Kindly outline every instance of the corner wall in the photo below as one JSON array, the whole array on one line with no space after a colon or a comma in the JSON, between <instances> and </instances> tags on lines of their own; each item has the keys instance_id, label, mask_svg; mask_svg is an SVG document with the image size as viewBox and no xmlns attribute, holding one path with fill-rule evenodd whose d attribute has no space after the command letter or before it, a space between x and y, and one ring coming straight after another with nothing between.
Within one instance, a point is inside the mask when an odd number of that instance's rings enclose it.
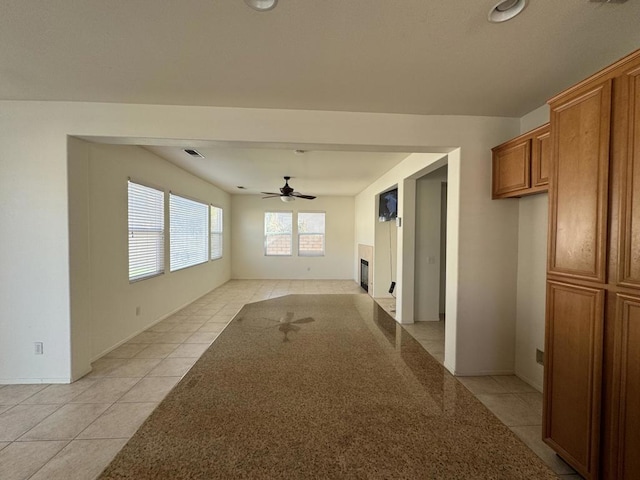
<instances>
[{"instance_id":1,"label":"corner wall","mask_svg":"<svg viewBox=\"0 0 640 480\"><path fill-rule=\"evenodd\" d=\"M153 324L227 281L230 276L230 234L231 218L229 195L217 188L139 147L96 144L73 139L74 148L70 155L77 151L86 151L88 162L74 161L69 163L69 178L88 171L88 186L84 189L78 182L74 182L76 189L70 188L70 200L79 194L75 190L88 195L89 205L85 222L80 222L81 216L76 216L70 230L70 242L80 244L88 231L88 244L84 249L90 251L89 280L88 285L71 284L71 298L83 296L90 291L89 319L84 318L88 309L84 308L80 318L72 308L73 337L88 339L89 348L79 342L73 344L74 380L88 371L90 362ZM224 208L224 258L174 272L169 271L168 248L165 249L165 274L132 283L128 279L128 241L127 237L128 207L127 181L129 177L133 179L165 190L165 204L168 205L167 192L171 191ZM72 250L71 275L74 279L80 251ZM165 232L169 232L168 223L165 219ZM138 306L141 314L135 314ZM165 246L169 240L165 235Z\"/></svg>"},{"instance_id":2,"label":"corner wall","mask_svg":"<svg viewBox=\"0 0 640 480\"><path fill-rule=\"evenodd\" d=\"M445 357L445 365L459 373L478 374L513 369L513 358L505 344L509 337L513 346L512 324L516 309L510 292L514 285L516 262L509 247L517 237L517 210L490 200L490 148L518 134L520 119L491 117L410 115L266 109L114 104L73 102L0 101L0 266L0 383L68 382L71 378L72 338L70 267L71 257L69 231L68 136L142 145L182 141L251 142L258 144L318 145L328 148L387 150L410 152L448 152L450 161L449 177L460 178L460 198L450 198L449 208L458 219L459 249L452 268L459 272L459 284L450 285L447 278L447 290L458 289L458 305L446 306L449 315L457 308L458 332L452 337L447 331L447 343L456 342L457 353L453 359ZM359 219L359 203L356 198L356 227L351 278L356 278L355 254L358 244L373 245L375 205L366 198L364 210L372 216ZM45 342L45 355L33 356L34 341Z\"/></svg>"},{"instance_id":3,"label":"corner wall","mask_svg":"<svg viewBox=\"0 0 640 480\"><path fill-rule=\"evenodd\" d=\"M543 367L535 362L536 349L544 350L546 287L547 234L548 226L548 194L543 193L517 199L519 212L518 229L518 263L517 286L516 330L515 374L542 392L543 378ZM549 107L544 105L521 118L521 134L529 131L549 121Z\"/></svg>"}]
</instances>

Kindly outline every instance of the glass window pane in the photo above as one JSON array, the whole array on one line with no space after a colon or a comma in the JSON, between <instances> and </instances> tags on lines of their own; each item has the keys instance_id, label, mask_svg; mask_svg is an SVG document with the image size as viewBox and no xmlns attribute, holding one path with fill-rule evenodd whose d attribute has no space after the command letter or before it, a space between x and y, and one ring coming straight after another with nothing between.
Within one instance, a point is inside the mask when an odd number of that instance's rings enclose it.
<instances>
[{"instance_id":1,"label":"glass window pane","mask_svg":"<svg viewBox=\"0 0 640 480\"><path fill-rule=\"evenodd\" d=\"M156 189L128 181L128 216L129 260L129 281L136 281L163 273L164 269L164 192Z\"/></svg>"},{"instance_id":2,"label":"glass window pane","mask_svg":"<svg viewBox=\"0 0 640 480\"><path fill-rule=\"evenodd\" d=\"M325 212L298 212L298 255L303 256L323 256L325 249Z\"/></svg>"},{"instance_id":3,"label":"glass window pane","mask_svg":"<svg viewBox=\"0 0 640 480\"><path fill-rule=\"evenodd\" d=\"M210 206L211 213L210 224L210 229L211 259L217 259L222 257L223 253L223 211L220 207Z\"/></svg>"},{"instance_id":4,"label":"glass window pane","mask_svg":"<svg viewBox=\"0 0 640 480\"><path fill-rule=\"evenodd\" d=\"M170 271L174 271L208 261L209 255L209 206L205 204L172 194L170 194Z\"/></svg>"},{"instance_id":5,"label":"glass window pane","mask_svg":"<svg viewBox=\"0 0 640 480\"><path fill-rule=\"evenodd\" d=\"M292 254L292 212L265 212L265 254L269 256L273 255L276 256L280 255L284 256Z\"/></svg>"}]
</instances>

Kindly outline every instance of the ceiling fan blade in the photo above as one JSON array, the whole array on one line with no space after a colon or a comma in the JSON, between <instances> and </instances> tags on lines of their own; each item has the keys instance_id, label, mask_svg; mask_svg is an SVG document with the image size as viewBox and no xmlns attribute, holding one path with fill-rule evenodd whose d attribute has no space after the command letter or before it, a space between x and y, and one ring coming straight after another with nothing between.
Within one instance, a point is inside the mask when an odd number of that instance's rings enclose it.
<instances>
[{"instance_id":1,"label":"ceiling fan blade","mask_svg":"<svg viewBox=\"0 0 640 480\"><path fill-rule=\"evenodd\" d=\"M316 198L315 196L307 195L300 194L296 192L295 192L291 195L300 198L312 200Z\"/></svg>"},{"instance_id":2,"label":"ceiling fan blade","mask_svg":"<svg viewBox=\"0 0 640 480\"><path fill-rule=\"evenodd\" d=\"M261 192L262 194L267 195L273 195L277 196L281 195L279 193L271 192Z\"/></svg>"},{"instance_id":3,"label":"ceiling fan blade","mask_svg":"<svg viewBox=\"0 0 640 480\"><path fill-rule=\"evenodd\" d=\"M272 195L265 196L261 197L264 199L271 198L276 198L282 196L278 194L274 194Z\"/></svg>"},{"instance_id":4,"label":"ceiling fan blade","mask_svg":"<svg viewBox=\"0 0 640 480\"><path fill-rule=\"evenodd\" d=\"M303 324L310 323L315 321L314 318L310 317L304 317L306 318L299 319L292 322L290 323L297 324Z\"/></svg>"}]
</instances>

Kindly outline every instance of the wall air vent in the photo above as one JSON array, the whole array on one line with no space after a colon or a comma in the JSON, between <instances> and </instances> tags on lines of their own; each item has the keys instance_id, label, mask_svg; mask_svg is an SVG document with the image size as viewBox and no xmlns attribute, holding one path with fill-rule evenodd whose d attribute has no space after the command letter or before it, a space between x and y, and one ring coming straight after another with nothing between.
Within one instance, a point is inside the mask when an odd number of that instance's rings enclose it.
<instances>
[{"instance_id":1,"label":"wall air vent","mask_svg":"<svg viewBox=\"0 0 640 480\"><path fill-rule=\"evenodd\" d=\"M204 156L194 149L184 149L184 153L185 152L191 156L193 157L204 158Z\"/></svg>"}]
</instances>

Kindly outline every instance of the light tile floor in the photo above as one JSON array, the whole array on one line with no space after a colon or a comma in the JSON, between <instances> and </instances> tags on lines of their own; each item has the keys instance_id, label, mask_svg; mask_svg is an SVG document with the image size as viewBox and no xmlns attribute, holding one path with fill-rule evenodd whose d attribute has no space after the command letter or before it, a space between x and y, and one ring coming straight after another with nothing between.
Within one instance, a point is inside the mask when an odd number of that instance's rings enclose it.
<instances>
[{"instance_id":1,"label":"light tile floor","mask_svg":"<svg viewBox=\"0 0 640 480\"><path fill-rule=\"evenodd\" d=\"M233 280L197 300L173 315L156 324L95 362L91 374L70 385L0 385L0 480L88 480L96 478L163 398L191 367L244 304L290 294L364 293L354 281L289 281ZM541 395L516 377L505 377L468 377L459 379L562 478L580 478L540 441ZM444 352L444 322L422 322L405 328L441 363ZM383 301L383 308L391 309L393 301Z\"/></svg>"},{"instance_id":2,"label":"light tile floor","mask_svg":"<svg viewBox=\"0 0 640 480\"><path fill-rule=\"evenodd\" d=\"M528 446L562 479L580 479L581 477L541 440L542 410L542 394L514 375L498 376L455 377L472 393ZM432 356L442 364L444 359L445 322L441 321L433 322L417 322L413 324L403 326Z\"/></svg>"}]
</instances>

